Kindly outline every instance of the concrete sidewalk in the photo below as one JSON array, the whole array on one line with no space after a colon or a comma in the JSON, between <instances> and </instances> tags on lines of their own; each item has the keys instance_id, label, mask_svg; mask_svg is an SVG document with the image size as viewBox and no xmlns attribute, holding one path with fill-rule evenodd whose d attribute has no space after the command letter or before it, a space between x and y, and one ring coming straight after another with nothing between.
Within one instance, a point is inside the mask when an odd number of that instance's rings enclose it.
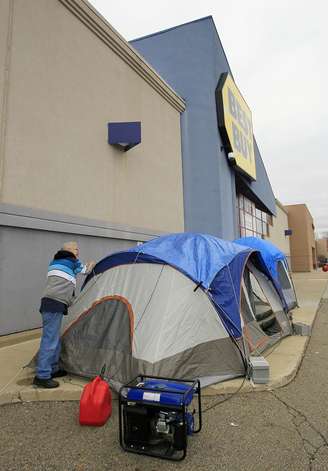
<instances>
[{"instance_id":1,"label":"concrete sidewalk","mask_svg":"<svg viewBox=\"0 0 328 471\"><path fill-rule=\"evenodd\" d=\"M28 340L24 341L24 335L1 337L0 342L0 404L25 401L50 401L79 400L83 387L89 381L74 376L70 376L60 379L61 387L50 390L34 388L31 383L35 372L26 366L37 351L39 346L38 332L27 333ZM250 381L242 379L232 380L205 388L203 394L207 395L230 394L239 390L243 392L257 391L274 389L285 385L295 377L302 360L309 338L305 336L292 336L284 339L264 354L270 365L270 380L268 384L261 384L253 385ZM293 311L294 322L300 322L308 326L312 326L321 299L328 299L328 273L319 272L299 273L293 275L300 308Z\"/></svg>"}]
</instances>

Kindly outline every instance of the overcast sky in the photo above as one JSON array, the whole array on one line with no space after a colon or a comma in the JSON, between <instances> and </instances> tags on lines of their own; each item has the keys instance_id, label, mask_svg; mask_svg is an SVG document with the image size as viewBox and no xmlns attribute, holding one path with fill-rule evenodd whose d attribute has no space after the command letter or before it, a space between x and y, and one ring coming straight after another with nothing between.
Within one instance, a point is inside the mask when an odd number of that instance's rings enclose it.
<instances>
[{"instance_id":1,"label":"overcast sky","mask_svg":"<svg viewBox=\"0 0 328 471\"><path fill-rule=\"evenodd\" d=\"M171 1L129 0L114 3L107 0L91 0L92 4L125 39L129 40L206 16L212 15L237 84L252 111L254 133L275 195L283 204L306 203L313 217L317 231L328 230L328 38L328 2L321 0L306 1L302 0L248 0L237 0L233 2L214 0L183 0Z\"/></svg>"}]
</instances>

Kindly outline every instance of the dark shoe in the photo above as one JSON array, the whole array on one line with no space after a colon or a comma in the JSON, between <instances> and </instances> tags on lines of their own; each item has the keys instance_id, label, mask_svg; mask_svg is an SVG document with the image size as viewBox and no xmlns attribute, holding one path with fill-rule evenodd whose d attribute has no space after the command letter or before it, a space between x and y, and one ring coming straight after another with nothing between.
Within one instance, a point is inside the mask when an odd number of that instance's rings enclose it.
<instances>
[{"instance_id":1,"label":"dark shoe","mask_svg":"<svg viewBox=\"0 0 328 471\"><path fill-rule=\"evenodd\" d=\"M59 386L59 384L58 382L51 379L52 378L46 379L38 378L36 375L33 380L33 385L43 388L55 388Z\"/></svg>"},{"instance_id":2,"label":"dark shoe","mask_svg":"<svg viewBox=\"0 0 328 471\"><path fill-rule=\"evenodd\" d=\"M67 375L67 372L65 370L61 369L59 369L59 370L52 374L51 377L52 378L56 378L63 377Z\"/></svg>"}]
</instances>

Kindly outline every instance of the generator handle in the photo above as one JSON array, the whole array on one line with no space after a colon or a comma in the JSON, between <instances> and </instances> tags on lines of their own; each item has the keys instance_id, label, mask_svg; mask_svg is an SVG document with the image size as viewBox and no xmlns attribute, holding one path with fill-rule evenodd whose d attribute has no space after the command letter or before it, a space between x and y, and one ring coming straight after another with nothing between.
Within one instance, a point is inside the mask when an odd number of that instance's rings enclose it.
<instances>
[{"instance_id":1,"label":"generator handle","mask_svg":"<svg viewBox=\"0 0 328 471\"><path fill-rule=\"evenodd\" d=\"M201 431L202 425L202 418L201 399L201 388L200 381L198 378L196 381L197 384L197 388L196 393L198 397L198 422L199 420L198 428L196 429L194 429L193 433L197 433Z\"/></svg>"}]
</instances>

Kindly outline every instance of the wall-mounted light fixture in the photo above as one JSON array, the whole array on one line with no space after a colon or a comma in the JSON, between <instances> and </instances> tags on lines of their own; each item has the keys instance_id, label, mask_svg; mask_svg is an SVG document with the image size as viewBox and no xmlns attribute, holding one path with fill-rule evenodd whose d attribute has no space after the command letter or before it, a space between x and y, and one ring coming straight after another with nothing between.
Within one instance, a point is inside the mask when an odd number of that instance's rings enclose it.
<instances>
[{"instance_id":1,"label":"wall-mounted light fixture","mask_svg":"<svg viewBox=\"0 0 328 471\"><path fill-rule=\"evenodd\" d=\"M292 231L291 229L286 229L284 232L285 236L291 236L293 232Z\"/></svg>"},{"instance_id":2,"label":"wall-mounted light fixture","mask_svg":"<svg viewBox=\"0 0 328 471\"><path fill-rule=\"evenodd\" d=\"M133 147L141 143L141 122L108 122L108 143L117 147L126 152Z\"/></svg>"}]
</instances>

